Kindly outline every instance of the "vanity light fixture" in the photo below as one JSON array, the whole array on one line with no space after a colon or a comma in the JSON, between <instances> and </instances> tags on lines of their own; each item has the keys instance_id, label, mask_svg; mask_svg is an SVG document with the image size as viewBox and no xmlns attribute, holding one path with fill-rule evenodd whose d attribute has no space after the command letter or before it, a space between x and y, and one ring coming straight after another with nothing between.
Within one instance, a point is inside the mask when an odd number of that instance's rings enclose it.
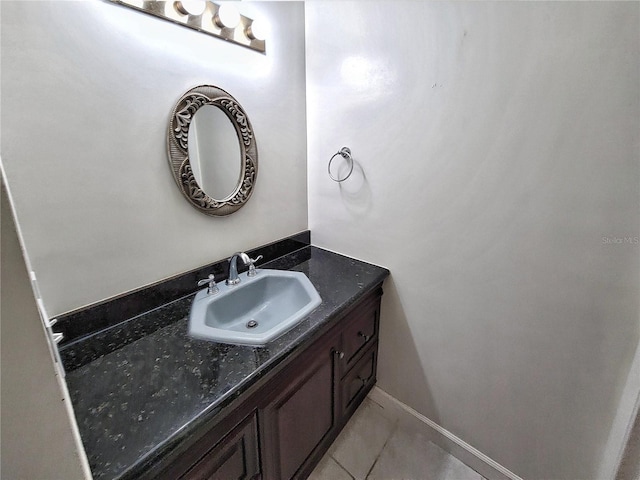
<instances>
[{"instance_id":1,"label":"vanity light fixture","mask_svg":"<svg viewBox=\"0 0 640 480\"><path fill-rule=\"evenodd\" d=\"M240 14L234 5L229 2L218 4L208 0L154 1L126 0L110 0L111 2L130 7L134 9L213 36L254 50L262 53L266 53L265 28L263 22L249 18Z\"/></svg>"}]
</instances>

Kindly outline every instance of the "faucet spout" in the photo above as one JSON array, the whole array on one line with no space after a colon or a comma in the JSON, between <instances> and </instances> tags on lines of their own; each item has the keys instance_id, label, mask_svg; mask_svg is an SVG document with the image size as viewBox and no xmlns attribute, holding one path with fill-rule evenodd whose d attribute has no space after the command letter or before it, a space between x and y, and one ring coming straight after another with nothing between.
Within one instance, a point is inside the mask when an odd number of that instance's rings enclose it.
<instances>
[{"instance_id":1,"label":"faucet spout","mask_svg":"<svg viewBox=\"0 0 640 480\"><path fill-rule=\"evenodd\" d=\"M241 282L238 276L237 265L237 261L239 257L242 260L243 264L248 265L251 263L251 259L246 253L242 252L236 252L229 260L229 274L228 278L225 283L230 286L236 285Z\"/></svg>"}]
</instances>

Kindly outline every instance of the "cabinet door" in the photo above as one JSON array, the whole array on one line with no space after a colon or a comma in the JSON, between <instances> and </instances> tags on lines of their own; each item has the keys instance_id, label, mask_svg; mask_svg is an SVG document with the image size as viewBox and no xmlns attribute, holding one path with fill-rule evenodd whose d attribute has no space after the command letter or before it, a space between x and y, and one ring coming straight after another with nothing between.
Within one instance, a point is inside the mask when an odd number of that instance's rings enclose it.
<instances>
[{"instance_id":1,"label":"cabinet door","mask_svg":"<svg viewBox=\"0 0 640 480\"><path fill-rule=\"evenodd\" d=\"M261 445L264 479L287 480L293 478L299 470L334 426L336 417L334 386L334 350L330 343L322 342L323 346L319 349L313 348L295 361L291 366L281 373L278 381L272 384L273 397L265 408L260 411Z\"/></svg>"},{"instance_id":2,"label":"cabinet door","mask_svg":"<svg viewBox=\"0 0 640 480\"><path fill-rule=\"evenodd\" d=\"M249 480L259 475L259 466L256 418L254 414L227 435L189 470L181 479L188 480Z\"/></svg>"}]
</instances>

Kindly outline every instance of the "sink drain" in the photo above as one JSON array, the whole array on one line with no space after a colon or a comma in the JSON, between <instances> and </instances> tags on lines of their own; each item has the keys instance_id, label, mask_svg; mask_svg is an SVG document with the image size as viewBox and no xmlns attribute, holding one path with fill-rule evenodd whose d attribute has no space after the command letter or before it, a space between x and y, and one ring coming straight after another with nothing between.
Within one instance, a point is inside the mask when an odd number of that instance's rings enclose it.
<instances>
[{"instance_id":1,"label":"sink drain","mask_svg":"<svg viewBox=\"0 0 640 480\"><path fill-rule=\"evenodd\" d=\"M258 322L254 320L250 320L252 321L248 321L246 325L247 328L254 328L258 326Z\"/></svg>"}]
</instances>

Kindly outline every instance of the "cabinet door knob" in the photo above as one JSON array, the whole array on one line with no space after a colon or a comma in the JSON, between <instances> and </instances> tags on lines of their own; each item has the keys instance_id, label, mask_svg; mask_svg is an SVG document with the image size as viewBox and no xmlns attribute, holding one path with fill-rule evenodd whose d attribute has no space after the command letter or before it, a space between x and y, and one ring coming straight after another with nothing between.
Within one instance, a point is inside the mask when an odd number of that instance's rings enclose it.
<instances>
[{"instance_id":1,"label":"cabinet door knob","mask_svg":"<svg viewBox=\"0 0 640 480\"><path fill-rule=\"evenodd\" d=\"M337 351L334 352L337 357L338 355L338 358L343 359L345 355L344 352L340 351L335 350Z\"/></svg>"},{"instance_id":2,"label":"cabinet door knob","mask_svg":"<svg viewBox=\"0 0 640 480\"><path fill-rule=\"evenodd\" d=\"M365 343L371 338L370 336L366 335L361 331L359 331L358 334L358 336L363 338Z\"/></svg>"},{"instance_id":3,"label":"cabinet door knob","mask_svg":"<svg viewBox=\"0 0 640 480\"><path fill-rule=\"evenodd\" d=\"M357 376L357 379L361 381L364 386L368 381L370 379L366 378L366 379L361 376Z\"/></svg>"}]
</instances>

